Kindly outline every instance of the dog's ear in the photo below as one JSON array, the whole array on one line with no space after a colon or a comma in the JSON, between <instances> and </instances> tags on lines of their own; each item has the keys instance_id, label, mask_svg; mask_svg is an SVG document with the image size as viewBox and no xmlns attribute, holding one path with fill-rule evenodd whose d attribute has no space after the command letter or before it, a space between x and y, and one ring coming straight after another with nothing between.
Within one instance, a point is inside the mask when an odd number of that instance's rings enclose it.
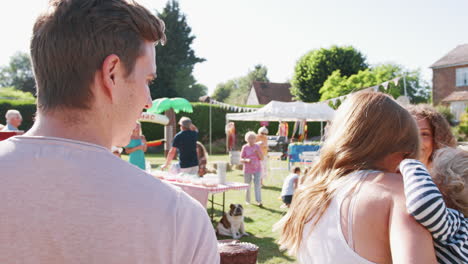
<instances>
[{"instance_id":1,"label":"dog's ear","mask_svg":"<svg viewBox=\"0 0 468 264\"><path fill-rule=\"evenodd\" d=\"M239 207L243 209L243 206L240 204L238 204L238 208Z\"/></svg>"},{"instance_id":2,"label":"dog's ear","mask_svg":"<svg viewBox=\"0 0 468 264\"><path fill-rule=\"evenodd\" d=\"M235 208L235 205L234 204L230 204L230 208L231 210Z\"/></svg>"}]
</instances>

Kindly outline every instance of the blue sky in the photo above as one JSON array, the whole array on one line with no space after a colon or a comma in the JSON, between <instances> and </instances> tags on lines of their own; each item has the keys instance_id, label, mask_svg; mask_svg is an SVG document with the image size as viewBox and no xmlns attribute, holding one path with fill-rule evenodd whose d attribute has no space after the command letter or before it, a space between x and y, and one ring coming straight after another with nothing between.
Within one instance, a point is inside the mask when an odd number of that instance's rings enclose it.
<instances>
[{"instance_id":1,"label":"blue sky","mask_svg":"<svg viewBox=\"0 0 468 264\"><path fill-rule=\"evenodd\" d=\"M406 1L400 0L387 1L369 0L240 0L233 1L219 0L180 0L181 9L185 14L196 38L193 45L197 55L208 60L197 65L194 74L198 81L208 86L211 93L218 83L243 75L256 64L261 63L268 67L270 80L276 82L284 82L292 77L295 63L304 54L310 50L335 44L342 45L352 45L366 55L369 63L373 64L389 62L400 64L412 69L420 68L427 80L431 80L431 72L427 67L459 44L468 43L468 0L425 1L417 0ZM47 7L47 0L17 0L3 3L0 12L0 31L3 37L0 52L0 66L8 63L9 57L17 51L27 51L33 22L39 13ZM152 10L161 10L166 1L154 0L141 0L140 3Z\"/></svg>"}]
</instances>

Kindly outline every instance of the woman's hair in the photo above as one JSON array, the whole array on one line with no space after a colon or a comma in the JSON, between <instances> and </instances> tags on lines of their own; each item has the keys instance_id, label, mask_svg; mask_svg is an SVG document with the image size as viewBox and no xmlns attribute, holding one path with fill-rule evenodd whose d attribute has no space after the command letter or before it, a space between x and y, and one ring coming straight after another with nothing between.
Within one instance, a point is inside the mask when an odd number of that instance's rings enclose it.
<instances>
[{"instance_id":1,"label":"woman's hair","mask_svg":"<svg viewBox=\"0 0 468 264\"><path fill-rule=\"evenodd\" d=\"M248 131L245 135L245 138L244 138L246 142L248 142L248 138L252 136L256 137L256 133L252 131Z\"/></svg>"},{"instance_id":2,"label":"woman's hair","mask_svg":"<svg viewBox=\"0 0 468 264\"><path fill-rule=\"evenodd\" d=\"M359 92L350 96L339 108L331 125L328 136L321 150L320 161L313 166L300 187L294 194L294 200L288 213L274 227L281 230L281 235L279 241L281 248L288 249L290 254L296 254L300 246L305 224L313 220L313 229L328 207L334 195L337 180L355 171L370 169L382 169L377 167L376 163L390 154L398 152L404 152L408 158L418 158L420 144L419 131L415 121L407 111L391 98L385 94L373 92Z\"/></svg>"},{"instance_id":3,"label":"woman's hair","mask_svg":"<svg viewBox=\"0 0 468 264\"><path fill-rule=\"evenodd\" d=\"M448 207L458 210L468 217L468 185L468 160L468 152L461 149L451 148L447 147L439 150L435 153L432 171L432 177L442 193Z\"/></svg>"},{"instance_id":4,"label":"woman's hair","mask_svg":"<svg viewBox=\"0 0 468 264\"><path fill-rule=\"evenodd\" d=\"M433 107L429 105L425 104L419 104L417 105L412 105L407 108L411 115L412 115L418 120L427 120L430 125L432 131L433 137L433 152L429 159L431 161L433 160L434 152L439 149L446 147L456 147L456 140L454 136L451 131L450 126L446 118Z\"/></svg>"},{"instance_id":5,"label":"woman's hair","mask_svg":"<svg viewBox=\"0 0 468 264\"><path fill-rule=\"evenodd\" d=\"M139 136L143 136L142 128L141 123L140 121L136 121L135 130L138 126L139 128Z\"/></svg>"},{"instance_id":6,"label":"woman's hair","mask_svg":"<svg viewBox=\"0 0 468 264\"><path fill-rule=\"evenodd\" d=\"M268 134L269 133L267 128L263 126L258 129L258 134Z\"/></svg>"},{"instance_id":7,"label":"woman's hair","mask_svg":"<svg viewBox=\"0 0 468 264\"><path fill-rule=\"evenodd\" d=\"M204 156L208 161L208 154L205 147L204 146L201 142L197 141L196 144L197 144L197 148L199 151L199 155L202 156Z\"/></svg>"}]
</instances>

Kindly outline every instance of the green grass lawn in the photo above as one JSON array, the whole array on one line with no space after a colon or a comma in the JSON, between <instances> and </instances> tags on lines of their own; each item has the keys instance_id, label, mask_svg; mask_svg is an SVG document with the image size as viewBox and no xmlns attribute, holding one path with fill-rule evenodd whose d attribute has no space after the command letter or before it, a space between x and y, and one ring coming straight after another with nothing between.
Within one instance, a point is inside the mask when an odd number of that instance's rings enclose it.
<instances>
[{"instance_id":1,"label":"green grass lawn","mask_svg":"<svg viewBox=\"0 0 468 264\"><path fill-rule=\"evenodd\" d=\"M269 174L269 178L265 181L265 185L262 190L263 209L253 204L249 205L245 205L245 191L230 191L226 193L226 207L229 208L229 204L234 203L239 203L243 205L244 209L246 231L251 235L241 239L242 242L249 242L255 244L259 247L258 263L266 263L270 264L277 263L294 263L295 259L289 256L284 252L279 250L279 246L275 243L278 238L278 233L272 231L273 225L285 214L286 210L280 208L282 201L278 198L281 192L282 180L288 172L285 170L279 170ZM160 155L147 154L146 157L151 163L153 168L164 164L164 157ZM243 182L243 176L242 171L238 170L228 171L228 181ZM209 163L213 163L217 161L228 161L228 155L211 155L209 158ZM222 215L221 206L217 206L215 212L215 221L219 221ZM287 161L277 162L275 166L287 168ZM215 202L222 202L222 194L215 194ZM255 202L253 187L252 188L252 196L251 200ZM232 239L229 237L221 237L217 239ZM124 155L123 159L128 159Z\"/></svg>"}]
</instances>

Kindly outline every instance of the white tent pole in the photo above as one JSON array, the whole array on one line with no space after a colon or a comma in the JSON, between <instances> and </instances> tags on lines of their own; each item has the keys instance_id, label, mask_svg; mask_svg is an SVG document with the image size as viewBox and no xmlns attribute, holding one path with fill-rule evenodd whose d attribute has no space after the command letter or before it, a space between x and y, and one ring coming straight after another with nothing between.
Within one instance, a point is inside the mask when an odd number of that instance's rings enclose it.
<instances>
[{"instance_id":1,"label":"white tent pole","mask_svg":"<svg viewBox=\"0 0 468 264\"><path fill-rule=\"evenodd\" d=\"M226 142L226 153L229 153L229 139L228 135L229 136L226 130L227 126L229 122L229 120L230 119L226 118L225 126Z\"/></svg>"},{"instance_id":2,"label":"white tent pole","mask_svg":"<svg viewBox=\"0 0 468 264\"><path fill-rule=\"evenodd\" d=\"M210 102L209 109L209 152L211 156L212 154L212 105Z\"/></svg>"},{"instance_id":3,"label":"white tent pole","mask_svg":"<svg viewBox=\"0 0 468 264\"><path fill-rule=\"evenodd\" d=\"M320 128L321 140L319 141L322 141L323 135L323 121L320 121L321 129Z\"/></svg>"},{"instance_id":4,"label":"white tent pole","mask_svg":"<svg viewBox=\"0 0 468 264\"><path fill-rule=\"evenodd\" d=\"M404 94L407 98L407 94L406 81L406 75L403 76L404 88Z\"/></svg>"}]
</instances>

